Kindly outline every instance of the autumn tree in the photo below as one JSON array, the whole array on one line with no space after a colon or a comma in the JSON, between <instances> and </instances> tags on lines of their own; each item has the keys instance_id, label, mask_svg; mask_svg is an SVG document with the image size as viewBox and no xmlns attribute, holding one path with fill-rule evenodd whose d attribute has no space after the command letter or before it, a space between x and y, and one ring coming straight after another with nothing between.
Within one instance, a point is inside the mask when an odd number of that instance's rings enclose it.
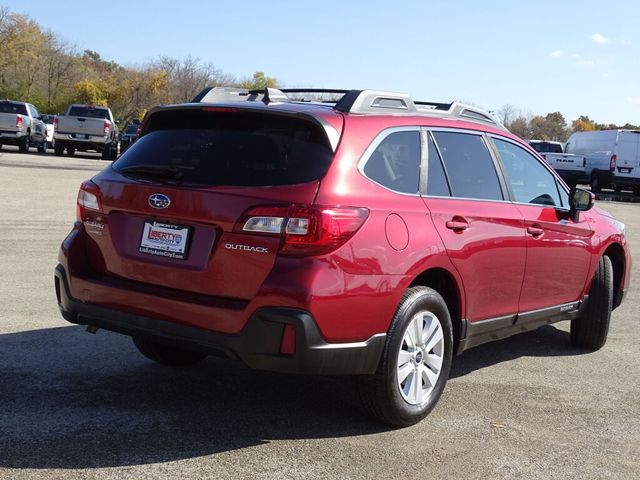
<instances>
[{"instance_id":1,"label":"autumn tree","mask_svg":"<svg viewBox=\"0 0 640 480\"><path fill-rule=\"evenodd\" d=\"M532 138L531 130L530 125L530 120L524 116L520 115L512 120L504 126L511 132L521 138L526 139Z\"/></svg>"},{"instance_id":2,"label":"autumn tree","mask_svg":"<svg viewBox=\"0 0 640 480\"><path fill-rule=\"evenodd\" d=\"M572 121L571 130L574 132L590 131L594 131L598 129L596 123L587 116L583 115L577 119Z\"/></svg>"}]
</instances>

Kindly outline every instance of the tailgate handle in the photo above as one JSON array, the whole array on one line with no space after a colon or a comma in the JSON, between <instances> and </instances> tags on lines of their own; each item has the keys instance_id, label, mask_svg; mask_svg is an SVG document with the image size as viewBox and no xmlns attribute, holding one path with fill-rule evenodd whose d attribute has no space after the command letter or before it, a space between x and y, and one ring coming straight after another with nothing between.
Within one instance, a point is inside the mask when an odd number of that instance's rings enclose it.
<instances>
[{"instance_id":1,"label":"tailgate handle","mask_svg":"<svg viewBox=\"0 0 640 480\"><path fill-rule=\"evenodd\" d=\"M446 222L445 227L455 232L460 233L467 229L468 229L469 225L465 218L459 216L455 216L452 220Z\"/></svg>"},{"instance_id":2,"label":"tailgate handle","mask_svg":"<svg viewBox=\"0 0 640 480\"><path fill-rule=\"evenodd\" d=\"M533 225L528 227L527 228L527 232L531 235L536 238L541 236L544 234L544 230L538 225Z\"/></svg>"}]
</instances>

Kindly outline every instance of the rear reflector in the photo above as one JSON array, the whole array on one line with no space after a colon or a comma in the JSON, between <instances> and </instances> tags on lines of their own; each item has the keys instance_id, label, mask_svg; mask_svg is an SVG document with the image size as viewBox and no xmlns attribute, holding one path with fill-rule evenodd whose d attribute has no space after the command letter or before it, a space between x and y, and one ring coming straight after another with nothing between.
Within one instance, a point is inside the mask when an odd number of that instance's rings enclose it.
<instances>
[{"instance_id":1,"label":"rear reflector","mask_svg":"<svg viewBox=\"0 0 640 480\"><path fill-rule=\"evenodd\" d=\"M280 353L286 355L294 355L295 351L296 343L295 326L290 324L286 324L284 329L280 347Z\"/></svg>"}]
</instances>

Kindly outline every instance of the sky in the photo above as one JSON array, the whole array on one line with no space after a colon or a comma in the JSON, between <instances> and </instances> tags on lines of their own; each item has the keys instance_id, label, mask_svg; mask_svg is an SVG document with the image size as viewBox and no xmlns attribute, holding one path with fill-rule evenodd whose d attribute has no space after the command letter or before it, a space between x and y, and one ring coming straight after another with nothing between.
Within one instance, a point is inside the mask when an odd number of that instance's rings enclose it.
<instances>
[{"instance_id":1,"label":"sky","mask_svg":"<svg viewBox=\"0 0 640 480\"><path fill-rule=\"evenodd\" d=\"M21 1L0 0L12 12L28 14L46 29L50 29L83 50L96 50L103 58L130 66L141 65L161 55L178 58L197 57L236 77L248 77L258 70L278 79L282 87L300 87L391 90L410 94L415 100L440 101L464 100L493 111L508 103L531 115L560 111L569 122L583 114L600 123L640 124L640 1L491 1L347 1L325 0L321 2L281 1L260 2L251 0L229 2L181 0Z\"/></svg>"}]
</instances>

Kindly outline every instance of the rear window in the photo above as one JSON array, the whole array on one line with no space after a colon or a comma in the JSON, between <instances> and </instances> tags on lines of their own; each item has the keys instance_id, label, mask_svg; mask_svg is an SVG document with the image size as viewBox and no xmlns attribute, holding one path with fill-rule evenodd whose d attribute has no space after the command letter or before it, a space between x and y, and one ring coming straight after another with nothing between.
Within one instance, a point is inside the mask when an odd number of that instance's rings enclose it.
<instances>
[{"instance_id":1,"label":"rear window","mask_svg":"<svg viewBox=\"0 0 640 480\"><path fill-rule=\"evenodd\" d=\"M530 144L536 152L541 153L556 153L561 154L563 153L561 144L556 143L544 142L531 142Z\"/></svg>"},{"instance_id":2,"label":"rear window","mask_svg":"<svg viewBox=\"0 0 640 480\"><path fill-rule=\"evenodd\" d=\"M208 112L200 110L169 111L157 113L149 118L146 133L112 165L116 171L141 166L166 167L175 169L181 173L180 181L191 184L213 186L273 186L306 183L320 179L326 172L333 158L333 154L323 129L311 121L279 115L237 111L223 112Z\"/></svg>"},{"instance_id":3,"label":"rear window","mask_svg":"<svg viewBox=\"0 0 640 480\"><path fill-rule=\"evenodd\" d=\"M108 110L93 107L85 106L74 106L69 109L68 116L86 117L91 118L110 119L109 118Z\"/></svg>"},{"instance_id":4,"label":"rear window","mask_svg":"<svg viewBox=\"0 0 640 480\"><path fill-rule=\"evenodd\" d=\"M5 113L16 114L27 115L27 110L25 104L21 104L8 102L0 102L0 113Z\"/></svg>"}]
</instances>

